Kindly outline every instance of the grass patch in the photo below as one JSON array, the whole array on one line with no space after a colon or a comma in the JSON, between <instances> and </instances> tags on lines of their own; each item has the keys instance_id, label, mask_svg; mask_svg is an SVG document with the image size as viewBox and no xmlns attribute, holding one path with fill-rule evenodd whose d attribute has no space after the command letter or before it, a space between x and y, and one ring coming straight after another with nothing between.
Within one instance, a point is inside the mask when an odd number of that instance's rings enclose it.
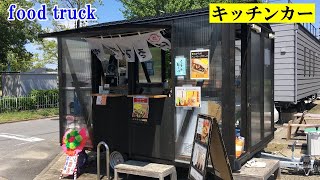
<instances>
[{"instance_id":1,"label":"grass patch","mask_svg":"<svg viewBox=\"0 0 320 180\"><path fill-rule=\"evenodd\" d=\"M56 116L60 113L59 112L58 108L48 108L46 109L31 110L25 111L20 111L10 112L0 113L0 123L14 122L27 120L43 118L49 117Z\"/></svg>"}]
</instances>

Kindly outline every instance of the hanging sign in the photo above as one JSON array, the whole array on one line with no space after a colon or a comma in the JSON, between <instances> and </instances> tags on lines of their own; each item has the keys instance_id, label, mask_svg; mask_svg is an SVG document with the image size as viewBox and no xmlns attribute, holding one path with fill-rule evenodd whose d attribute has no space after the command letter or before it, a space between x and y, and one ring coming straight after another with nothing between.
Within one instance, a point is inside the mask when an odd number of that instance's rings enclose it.
<instances>
[{"instance_id":1,"label":"hanging sign","mask_svg":"<svg viewBox=\"0 0 320 180\"><path fill-rule=\"evenodd\" d=\"M135 54L134 49L132 44L132 40L130 38L126 37L127 38L122 38L118 41L117 42L118 47L119 47L122 52L124 58L129 62L135 62Z\"/></svg>"},{"instance_id":2,"label":"hanging sign","mask_svg":"<svg viewBox=\"0 0 320 180\"><path fill-rule=\"evenodd\" d=\"M102 61L105 55L103 47L109 50L114 55L116 59L120 60L124 58L129 62L135 62L135 52L138 57L139 61L142 62L148 61L152 59L152 55L148 46L148 42L154 46L166 51L171 49L171 44L169 40L163 37L160 31L156 31L154 32L132 36L116 38L103 38L105 39L97 38L88 38L86 39L94 53L97 54L98 58Z\"/></svg>"},{"instance_id":3,"label":"hanging sign","mask_svg":"<svg viewBox=\"0 0 320 180\"><path fill-rule=\"evenodd\" d=\"M152 59L152 55L148 46L148 45L147 41L146 41L139 36L134 36L135 40L133 40L133 46L136 53L140 62L143 62L148 61Z\"/></svg>"},{"instance_id":4,"label":"hanging sign","mask_svg":"<svg viewBox=\"0 0 320 180\"><path fill-rule=\"evenodd\" d=\"M190 79L209 79L209 49L205 49L207 50L191 50L190 53Z\"/></svg>"},{"instance_id":5,"label":"hanging sign","mask_svg":"<svg viewBox=\"0 0 320 180\"><path fill-rule=\"evenodd\" d=\"M178 107L197 107L197 108L201 107L201 87L175 87L175 106Z\"/></svg>"},{"instance_id":6,"label":"hanging sign","mask_svg":"<svg viewBox=\"0 0 320 180\"><path fill-rule=\"evenodd\" d=\"M104 61L106 56L106 53L105 55L104 50L101 42L100 39L94 38L87 38L86 40L89 44L92 51L98 58L100 61Z\"/></svg>"},{"instance_id":7,"label":"hanging sign","mask_svg":"<svg viewBox=\"0 0 320 180\"><path fill-rule=\"evenodd\" d=\"M133 99L133 106L132 119L135 120L147 122L149 111L149 99L148 97L140 96L134 96Z\"/></svg>"},{"instance_id":8,"label":"hanging sign","mask_svg":"<svg viewBox=\"0 0 320 180\"><path fill-rule=\"evenodd\" d=\"M120 49L119 48L116 43L118 42L118 38L112 38L110 39L102 39L102 45L111 51L117 60L119 60L123 59L122 53Z\"/></svg>"},{"instance_id":9,"label":"hanging sign","mask_svg":"<svg viewBox=\"0 0 320 180\"><path fill-rule=\"evenodd\" d=\"M171 45L170 41L163 37L160 31L155 31L157 32L147 33L145 36L147 41L151 44L162 49L163 50L167 51L171 49Z\"/></svg>"},{"instance_id":10,"label":"hanging sign","mask_svg":"<svg viewBox=\"0 0 320 180\"><path fill-rule=\"evenodd\" d=\"M186 58L182 56L176 56L175 61L175 76L185 76L186 74Z\"/></svg>"}]
</instances>

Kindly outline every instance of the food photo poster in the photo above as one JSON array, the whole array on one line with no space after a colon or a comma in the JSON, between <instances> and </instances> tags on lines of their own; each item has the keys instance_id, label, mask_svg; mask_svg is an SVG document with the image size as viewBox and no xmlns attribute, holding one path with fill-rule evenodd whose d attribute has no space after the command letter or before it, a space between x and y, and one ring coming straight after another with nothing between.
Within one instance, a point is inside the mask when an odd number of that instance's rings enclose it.
<instances>
[{"instance_id":1,"label":"food photo poster","mask_svg":"<svg viewBox=\"0 0 320 180\"><path fill-rule=\"evenodd\" d=\"M201 87L175 87L175 106L178 107L193 107L200 108L201 104Z\"/></svg>"},{"instance_id":2,"label":"food photo poster","mask_svg":"<svg viewBox=\"0 0 320 180\"><path fill-rule=\"evenodd\" d=\"M191 50L190 53L190 79L207 80L209 79L209 52L211 52L207 49L205 50Z\"/></svg>"},{"instance_id":3,"label":"food photo poster","mask_svg":"<svg viewBox=\"0 0 320 180\"><path fill-rule=\"evenodd\" d=\"M149 112L149 99L148 97L144 97L136 96L137 97L133 97L133 108L132 119L135 120L145 121L146 122L148 118Z\"/></svg>"}]
</instances>

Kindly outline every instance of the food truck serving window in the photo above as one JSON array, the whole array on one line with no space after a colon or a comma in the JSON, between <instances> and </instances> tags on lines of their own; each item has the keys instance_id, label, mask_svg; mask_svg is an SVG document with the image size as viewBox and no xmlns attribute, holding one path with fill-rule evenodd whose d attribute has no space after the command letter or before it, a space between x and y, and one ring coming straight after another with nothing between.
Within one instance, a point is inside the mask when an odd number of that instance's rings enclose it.
<instances>
[{"instance_id":1,"label":"food truck serving window","mask_svg":"<svg viewBox=\"0 0 320 180\"><path fill-rule=\"evenodd\" d=\"M149 73L146 75L142 65L142 63L140 63L139 68L139 83L148 83L147 77L146 76L148 75L150 79L151 83L161 83L162 81L161 68L161 49L156 47L152 47L148 48L150 49L152 55L152 59L149 61L143 62L147 71L145 72Z\"/></svg>"}]
</instances>

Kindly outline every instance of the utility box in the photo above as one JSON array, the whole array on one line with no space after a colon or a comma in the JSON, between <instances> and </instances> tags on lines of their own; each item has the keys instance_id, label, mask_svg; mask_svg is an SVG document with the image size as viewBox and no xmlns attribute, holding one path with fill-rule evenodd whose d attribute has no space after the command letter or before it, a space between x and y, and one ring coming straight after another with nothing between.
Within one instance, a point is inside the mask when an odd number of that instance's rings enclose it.
<instances>
[{"instance_id":1,"label":"utility box","mask_svg":"<svg viewBox=\"0 0 320 180\"><path fill-rule=\"evenodd\" d=\"M320 130L318 130L315 128L308 128L304 131L307 133L307 139L308 151L308 155L315 156L316 156L320 155Z\"/></svg>"}]
</instances>

